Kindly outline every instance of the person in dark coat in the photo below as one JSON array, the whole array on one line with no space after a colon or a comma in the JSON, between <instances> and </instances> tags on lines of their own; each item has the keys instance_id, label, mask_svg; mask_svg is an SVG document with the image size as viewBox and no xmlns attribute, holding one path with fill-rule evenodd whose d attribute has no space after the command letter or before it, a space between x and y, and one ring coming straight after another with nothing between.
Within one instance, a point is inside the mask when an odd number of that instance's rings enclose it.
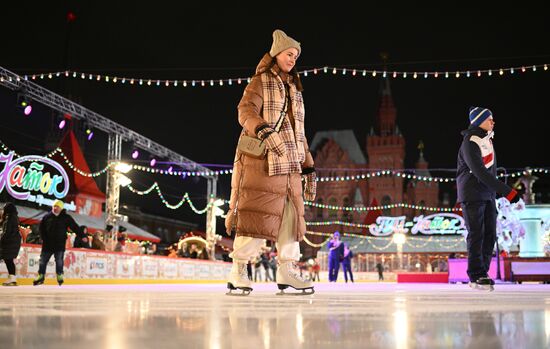
<instances>
[{"instance_id":1,"label":"person in dark coat","mask_svg":"<svg viewBox=\"0 0 550 349\"><path fill-rule=\"evenodd\" d=\"M346 284L348 281L348 274L349 272L349 277L352 283L354 282L352 270L351 265L351 261L353 257L353 253L349 248L348 243L344 243L344 250L342 264L345 280Z\"/></svg>"},{"instance_id":2,"label":"person in dark coat","mask_svg":"<svg viewBox=\"0 0 550 349\"><path fill-rule=\"evenodd\" d=\"M70 215L63 208L63 202L59 200L55 200L51 212L44 216L41 222L39 231L43 241L40 258L38 276L33 282L34 285L39 285L44 283L47 265L52 255L55 256L57 280L58 284L62 285L64 281L63 274L63 266L65 249L68 229L74 232L78 238L82 238L84 234L80 227Z\"/></svg>"},{"instance_id":3,"label":"person in dark coat","mask_svg":"<svg viewBox=\"0 0 550 349\"><path fill-rule=\"evenodd\" d=\"M4 260L5 263L8 270L8 280L1 285L6 286L17 286L16 277L16 269L14 261L18 256L21 245L21 236L19 230L19 224L18 213L15 205L9 202L4 205L0 220L0 259Z\"/></svg>"},{"instance_id":4,"label":"person in dark coat","mask_svg":"<svg viewBox=\"0 0 550 349\"><path fill-rule=\"evenodd\" d=\"M87 248L87 249L91 248L90 239L88 235L88 230L86 226L82 225L80 228L83 234L82 236L76 236L73 243L73 247L76 248Z\"/></svg>"},{"instance_id":5,"label":"person in dark coat","mask_svg":"<svg viewBox=\"0 0 550 349\"><path fill-rule=\"evenodd\" d=\"M480 107L471 107L469 113L470 127L462 132L463 140L459 150L457 161L457 201L461 203L463 216L468 233L467 238L468 264L467 272L472 288L492 290L494 282L488 275L489 268L496 240L496 231L497 213L495 201L497 193L505 197L511 202L517 202L520 197L516 190L496 178L497 163L492 139L494 134L493 129L495 124L492 113L489 109Z\"/></svg>"}]
</instances>

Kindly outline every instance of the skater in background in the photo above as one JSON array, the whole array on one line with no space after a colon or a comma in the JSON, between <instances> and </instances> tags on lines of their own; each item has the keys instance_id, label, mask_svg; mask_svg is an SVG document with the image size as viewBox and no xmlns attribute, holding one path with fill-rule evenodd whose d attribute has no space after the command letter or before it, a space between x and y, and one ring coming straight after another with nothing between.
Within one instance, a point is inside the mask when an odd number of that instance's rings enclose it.
<instances>
[{"instance_id":1,"label":"skater in background","mask_svg":"<svg viewBox=\"0 0 550 349\"><path fill-rule=\"evenodd\" d=\"M309 273L309 277L311 281L320 281L320 277L319 275L320 269L320 265L316 258L312 258L308 261Z\"/></svg>"},{"instance_id":2,"label":"skater in background","mask_svg":"<svg viewBox=\"0 0 550 349\"><path fill-rule=\"evenodd\" d=\"M12 203L9 202L4 205L0 215L0 260L4 260L8 271L8 279L1 285L6 286L17 286L16 275L16 267L14 261L17 257L20 250L22 237L19 231L19 220L16 206Z\"/></svg>"},{"instance_id":3,"label":"skater in background","mask_svg":"<svg viewBox=\"0 0 550 349\"><path fill-rule=\"evenodd\" d=\"M304 119L305 113L301 82L295 66L301 51L300 43L288 36L282 30L274 30L271 50L263 56L238 105L238 121L243 128L239 140L244 140L248 137L259 138L267 149L265 156L244 153L245 149L237 149L232 180L230 208L226 220L227 233L236 235L232 253L233 265L228 282L229 290L240 289L247 295L252 289L246 270L246 265L252 257L258 254L266 239L276 242L278 264L276 278L279 289L291 287L304 293L313 293L313 284L301 275L296 263L300 258L300 243L306 231L304 216L304 200L313 201L316 193L316 178L313 159L305 136Z\"/></svg>"},{"instance_id":4,"label":"skater in background","mask_svg":"<svg viewBox=\"0 0 550 349\"><path fill-rule=\"evenodd\" d=\"M261 270L262 266L261 264L261 260L259 256L256 256L252 261L252 262L254 266L254 275L253 280L254 282L261 281Z\"/></svg>"},{"instance_id":5,"label":"skater in background","mask_svg":"<svg viewBox=\"0 0 550 349\"><path fill-rule=\"evenodd\" d=\"M329 282L336 282L337 280L340 264L343 259L344 247L340 239L340 233L337 231L333 233L333 237L329 242L327 246L328 250L328 272Z\"/></svg>"},{"instance_id":6,"label":"skater in background","mask_svg":"<svg viewBox=\"0 0 550 349\"><path fill-rule=\"evenodd\" d=\"M377 273L378 271L379 281L383 281L384 279L383 273L384 269L384 267L379 261L376 265Z\"/></svg>"},{"instance_id":7,"label":"skater in background","mask_svg":"<svg viewBox=\"0 0 550 349\"><path fill-rule=\"evenodd\" d=\"M80 239L85 236L80 227L71 216L66 213L63 202L59 200L55 200L52 207L52 211L43 217L40 224L40 234L43 241L39 265L38 276L33 282L34 286L44 284L47 265L52 255L55 257L57 281L60 286L64 283L63 271L64 255L68 229L74 232Z\"/></svg>"},{"instance_id":8,"label":"skater in background","mask_svg":"<svg viewBox=\"0 0 550 349\"><path fill-rule=\"evenodd\" d=\"M274 281L274 277L273 279L270 275L271 269L269 263L269 252L265 252L261 251L263 252L260 255L260 262L263 268L264 268L265 276L265 281Z\"/></svg>"},{"instance_id":9,"label":"skater in background","mask_svg":"<svg viewBox=\"0 0 550 349\"><path fill-rule=\"evenodd\" d=\"M496 239L496 229L497 213L495 201L497 193L505 197L511 202L516 202L520 199L518 192L496 178L497 162L492 140L494 135L493 131L495 123L492 112L488 108L476 107L471 107L469 114L469 129L462 131L463 140L459 150L457 162L457 201L461 204L464 220L468 233L467 240L468 262L467 274L472 288L493 290L494 281L488 275L489 268Z\"/></svg>"},{"instance_id":10,"label":"skater in background","mask_svg":"<svg viewBox=\"0 0 550 349\"><path fill-rule=\"evenodd\" d=\"M349 274L349 278L352 283L354 282L351 264L351 261L353 257L353 253L349 248L348 243L344 243L343 257L342 264L344 275L345 281L347 284L348 280L348 272Z\"/></svg>"}]
</instances>

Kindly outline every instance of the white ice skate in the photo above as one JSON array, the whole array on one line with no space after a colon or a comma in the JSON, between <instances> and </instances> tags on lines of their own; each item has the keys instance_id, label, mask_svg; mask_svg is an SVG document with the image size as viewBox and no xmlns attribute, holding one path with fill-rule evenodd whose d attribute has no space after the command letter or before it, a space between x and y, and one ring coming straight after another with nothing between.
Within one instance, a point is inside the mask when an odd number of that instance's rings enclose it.
<instances>
[{"instance_id":1,"label":"white ice skate","mask_svg":"<svg viewBox=\"0 0 550 349\"><path fill-rule=\"evenodd\" d=\"M225 295L238 296L248 296L252 290L251 284L251 280L248 278L247 263L240 263L234 262L231 271L229 275L229 279L227 283L227 286L229 290ZM236 291L238 290L243 291L240 293L232 293L232 291Z\"/></svg>"},{"instance_id":2,"label":"white ice skate","mask_svg":"<svg viewBox=\"0 0 550 349\"><path fill-rule=\"evenodd\" d=\"M491 278L487 277L479 277L476 282L472 282L472 281L469 282L469 286L473 289L484 291L488 291L490 292L494 291L494 282Z\"/></svg>"},{"instance_id":3,"label":"white ice skate","mask_svg":"<svg viewBox=\"0 0 550 349\"><path fill-rule=\"evenodd\" d=\"M300 275L299 269L296 265L294 261L288 261L286 262L279 263L277 270L277 274L276 278L278 287L281 291L276 295L309 295L314 293L313 285L311 281L306 279ZM290 287L303 292L297 292L285 293L284 290L289 287Z\"/></svg>"},{"instance_id":4,"label":"white ice skate","mask_svg":"<svg viewBox=\"0 0 550 349\"><path fill-rule=\"evenodd\" d=\"M9 275L8 280L1 284L4 286L17 286L17 282L16 277L15 275Z\"/></svg>"}]
</instances>

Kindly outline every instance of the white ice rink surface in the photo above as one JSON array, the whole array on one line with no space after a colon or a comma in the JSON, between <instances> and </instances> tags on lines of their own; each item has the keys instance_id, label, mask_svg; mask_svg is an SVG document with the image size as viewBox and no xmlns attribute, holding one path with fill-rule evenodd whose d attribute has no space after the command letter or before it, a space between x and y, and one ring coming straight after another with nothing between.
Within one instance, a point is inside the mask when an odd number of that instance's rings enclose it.
<instances>
[{"instance_id":1,"label":"white ice rink surface","mask_svg":"<svg viewBox=\"0 0 550 349\"><path fill-rule=\"evenodd\" d=\"M249 297L226 297L225 284L117 285L88 285L0 287L0 348L115 348L119 349L162 348L251 348L258 349L327 348L336 349L359 348L550 348L550 284L500 285L491 293L469 289L468 285L371 283L339 284L316 283L316 294L309 296L276 296L276 284L258 283Z\"/></svg>"}]
</instances>

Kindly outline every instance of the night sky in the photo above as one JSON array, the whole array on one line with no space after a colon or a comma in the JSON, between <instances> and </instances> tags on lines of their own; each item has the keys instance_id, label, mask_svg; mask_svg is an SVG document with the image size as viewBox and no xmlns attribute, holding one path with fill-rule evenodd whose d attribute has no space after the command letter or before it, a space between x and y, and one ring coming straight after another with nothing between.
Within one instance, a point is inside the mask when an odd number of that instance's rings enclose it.
<instances>
[{"instance_id":1,"label":"night sky","mask_svg":"<svg viewBox=\"0 0 550 349\"><path fill-rule=\"evenodd\" d=\"M150 79L222 79L251 76L261 56L271 47L273 29L279 28L302 43L302 55L297 64L299 70L325 66L383 70L382 53L388 53L386 66L389 71L449 71L515 67L550 63L549 27L545 12L526 1L510 7L499 1L489 9L452 0L444 7L409 5L360 5L345 2L289 4L273 1L269 7L207 4L184 2L150 2L62 1L3 5L0 65L19 74L28 74L64 70ZM397 113L397 123L407 141L406 167L413 167L418 155L416 147L421 139L425 145L424 155L432 168L455 168L461 130L467 127L469 106L488 106L494 113L498 165L509 169L550 166L547 141L548 128L541 124L550 113L548 98L550 71L539 71L509 74L467 78L391 79L391 86ZM240 128L236 108L245 85L206 87L142 87L99 82L71 78L38 81L43 85L200 163L231 165ZM320 74L303 78L306 113L306 135L311 142L316 131L352 128L363 149L369 129L373 126L379 101L380 78L352 76L349 71L346 75ZM50 118L47 108L38 108L29 119L13 112L14 93L2 87L0 91L0 139L22 153L42 153ZM189 191L202 208L205 180L167 180L160 176L135 176L135 186L142 190L158 179L173 203L183 191ZM174 212L164 208L157 198L144 201L127 192L121 197L124 202L142 206L145 210L201 223L205 218L196 216L185 206ZM100 134L84 147L92 170L105 166L106 136ZM547 174L534 188L544 192L540 199L550 201ZM229 181L226 175L220 182L218 192L221 197L229 198ZM77 17L73 22L66 22L69 10Z\"/></svg>"}]
</instances>

